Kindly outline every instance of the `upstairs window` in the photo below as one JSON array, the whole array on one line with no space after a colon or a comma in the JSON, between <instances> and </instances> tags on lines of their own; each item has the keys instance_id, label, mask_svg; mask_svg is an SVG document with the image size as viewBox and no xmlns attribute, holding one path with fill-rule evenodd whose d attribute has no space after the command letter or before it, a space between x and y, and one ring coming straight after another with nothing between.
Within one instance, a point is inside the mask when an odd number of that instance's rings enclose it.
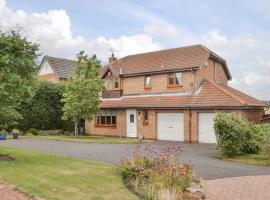
<instances>
[{"instance_id":1,"label":"upstairs window","mask_svg":"<svg viewBox=\"0 0 270 200\"><path fill-rule=\"evenodd\" d=\"M145 76L144 79L144 87L147 88L151 88L151 76Z\"/></svg>"},{"instance_id":2,"label":"upstairs window","mask_svg":"<svg viewBox=\"0 0 270 200\"><path fill-rule=\"evenodd\" d=\"M116 111L111 109L101 109L100 112L96 113L96 125L99 126L116 126L117 116Z\"/></svg>"},{"instance_id":3,"label":"upstairs window","mask_svg":"<svg viewBox=\"0 0 270 200\"><path fill-rule=\"evenodd\" d=\"M181 86L182 84L182 73L170 73L168 76L168 86Z\"/></svg>"},{"instance_id":4,"label":"upstairs window","mask_svg":"<svg viewBox=\"0 0 270 200\"><path fill-rule=\"evenodd\" d=\"M110 78L112 79L107 79L106 82L106 89L109 90L115 90L119 89L119 79L117 78Z\"/></svg>"}]
</instances>

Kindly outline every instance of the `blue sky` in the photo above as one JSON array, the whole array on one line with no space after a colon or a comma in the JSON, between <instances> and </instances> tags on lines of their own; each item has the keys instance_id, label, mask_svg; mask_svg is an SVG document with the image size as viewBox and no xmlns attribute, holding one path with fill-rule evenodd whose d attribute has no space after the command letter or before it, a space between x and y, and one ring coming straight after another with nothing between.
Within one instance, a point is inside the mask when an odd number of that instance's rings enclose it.
<instances>
[{"instance_id":1,"label":"blue sky","mask_svg":"<svg viewBox=\"0 0 270 200\"><path fill-rule=\"evenodd\" d=\"M0 0L0 28L4 29L19 25L25 29L31 39L40 43L43 55L47 54L64 57L73 58L78 51L84 49L90 54L95 53L105 63L112 47L117 57L121 57L129 54L201 43L226 59L233 77L230 85L260 99L270 99L270 1L266 0L240 0L231 1L197 0L192 1L172 0L150 0L146 1L132 0L97 1L89 0L71 0L67 1L61 0L48 0L44 1L30 0Z\"/></svg>"}]
</instances>

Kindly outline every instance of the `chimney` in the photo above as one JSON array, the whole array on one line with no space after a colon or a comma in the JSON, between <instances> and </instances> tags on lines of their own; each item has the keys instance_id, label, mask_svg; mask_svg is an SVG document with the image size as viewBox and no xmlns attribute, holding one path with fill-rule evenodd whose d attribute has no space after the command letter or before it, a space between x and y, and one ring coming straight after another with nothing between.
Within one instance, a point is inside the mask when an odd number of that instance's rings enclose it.
<instances>
[{"instance_id":1,"label":"chimney","mask_svg":"<svg viewBox=\"0 0 270 200\"><path fill-rule=\"evenodd\" d=\"M111 57L109 57L109 64L117 60L118 59L114 56L114 52L113 54L112 52Z\"/></svg>"}]
</instances>

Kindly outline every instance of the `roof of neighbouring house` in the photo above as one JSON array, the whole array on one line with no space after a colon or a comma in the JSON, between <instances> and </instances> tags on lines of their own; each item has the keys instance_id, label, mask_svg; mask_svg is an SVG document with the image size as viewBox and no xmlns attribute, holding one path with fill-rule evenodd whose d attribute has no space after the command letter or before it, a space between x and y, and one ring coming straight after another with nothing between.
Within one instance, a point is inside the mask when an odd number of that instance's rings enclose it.
<instances>
[{"instance_id":1,"label":"roof of neighbouring house","mask_svg":"<svg viewBox=\"0 0 270 200\"><path fill-rule=\"evenodd\" d=\"M108 64L105 68L111 71L116 74L126 76L132 76L137 74L148 73L177 70L189 70L193 68L199 68L205 64L210 57L222 63L226 74L229 80L231 79L231 75L229 71L225 60L204 46L202 45L194 45L190 46L163 50L144 53L131 55L127 56ZM103 71L106 73L106 70Z\"/></svg>"},{"instance_id":2,"label":"roof of neighbouring house","mask_svg":"<svg viewBox=\"0 0 270 200\"><path fill-rule=\"evenodd\" d=\"M53 70L59 77L60 78L67 78L71 76L75 67L76 67L77 62L74 60L59 58L45 55L42 62L46 60L49 64Z\"/></svg>"},{"instance_id":3,"label":"roof of neighbouring house","mask_svg":"<svg viewBox=\"0 0 270 200\"><path fill-rule=\"evenodd\" d=\"M177 94L151 95L126 96L116 99L102 99L101 104L101 108L172 108L195 107L203 108L220 107L264 107L265 105L260 101L228 86L223 84L219 84L209 80L204 80L201 85L194 94L190 93L184 94Z\"/></svg>"}]
</instances>

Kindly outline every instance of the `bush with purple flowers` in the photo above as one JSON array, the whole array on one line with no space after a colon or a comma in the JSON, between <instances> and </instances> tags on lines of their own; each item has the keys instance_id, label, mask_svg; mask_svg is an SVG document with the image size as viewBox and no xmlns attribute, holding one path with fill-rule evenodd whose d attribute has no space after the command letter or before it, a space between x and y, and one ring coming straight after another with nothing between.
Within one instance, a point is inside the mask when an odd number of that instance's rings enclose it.
<instances>
[{"instance_id":1,"label":"bush with purple flowers","mask_svg":"<svg viewBox=\"0 0 270 200\"><path fill-rule=\"evenodd\" d=\"M190 186L193 176L192 169L191 165L187 164L182 164L180 161L180 156L183 149L178 145L173 145L162 148L157 150L153 145L148 144L146 145L138 145L135 150L133 154L132 159L122 161L119 166L122 176L126 184L138 195L143 199L151 199L155 200L162 199L184 199L185 193L185 189Z\"/></svg>"}]
</instances>

